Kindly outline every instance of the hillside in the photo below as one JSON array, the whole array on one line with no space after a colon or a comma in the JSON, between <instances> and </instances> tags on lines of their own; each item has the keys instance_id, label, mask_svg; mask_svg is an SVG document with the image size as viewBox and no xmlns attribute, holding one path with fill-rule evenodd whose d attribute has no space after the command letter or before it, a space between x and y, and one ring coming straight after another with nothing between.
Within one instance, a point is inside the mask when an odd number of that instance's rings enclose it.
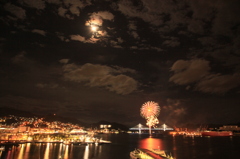
<instances>
[{"instance_id":1,"label":"hillside","mask_svg":"<svg viewBox=\"0 0 240 159\"><path fill-rule=\"evenodd\" d=\"M111 125L111 128L114 129L118 130L119 129L124 130L128 130L128 127L124 125L118 123L105 121L101 121L96 123L88 124L90 123L85 123L75 118L65 117L63 117L58 115L52 114L48 114L43 116L43 115L34 114L30 112L17 109L14 108L0 107L0 117L9 116L7 115L12 115L20 117L35 117L44 118L44 120L50 122L55 121L59 121L63 123L68 123L77 124L80 126L82 126L88 128L94 128L98 127L103 124L106 125Z\"/></svg>"},{"instance_id":2,"label":"hillside","mask_svg":"<svg viewBox=\"0 0 240 159\"><path fill-rule=\"evenodd\" d=\"M7 115L12 115L20 117L33 117L44 118L44 120L50 122L55 121L59 121L63 123L69 123L67 122L74 124L78 124L80 126L86 126L87 124L82 122L77 119L73 118L69 118L56 115L52 114L48 114L44 116L42 115L34 114L30 112L17 109L14 108L0 107L0 117L9 116Z\"/></svg>"}]
</instances>

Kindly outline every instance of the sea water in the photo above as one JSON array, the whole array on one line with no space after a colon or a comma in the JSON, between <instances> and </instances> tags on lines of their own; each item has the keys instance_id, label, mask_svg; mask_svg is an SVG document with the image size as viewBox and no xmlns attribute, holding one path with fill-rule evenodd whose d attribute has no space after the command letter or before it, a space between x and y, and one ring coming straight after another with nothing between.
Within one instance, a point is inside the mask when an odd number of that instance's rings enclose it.
<instances>
[{"instance_id":1,"label":"sea water","mask_svg":"<svg viewBox=\"0 0 240 159\"><path fill-rule=\"evenodd\" d=\"M60 143L29 143L21 144L17 147L14 146L10 149L0 152L1 159L130 159L130 152L137 148L156 149L160 149L165 150L167 154L171 154L175 159L240 159L240 136L222 137L212 137L190 136L178 136L164 135L160 134L158 135L154 135L150 138L148 134L100 134L96 136L96 137L111 141L110 144L95 145L97 144L81 145L67 145Z\"/></svg>"}]
</instances>

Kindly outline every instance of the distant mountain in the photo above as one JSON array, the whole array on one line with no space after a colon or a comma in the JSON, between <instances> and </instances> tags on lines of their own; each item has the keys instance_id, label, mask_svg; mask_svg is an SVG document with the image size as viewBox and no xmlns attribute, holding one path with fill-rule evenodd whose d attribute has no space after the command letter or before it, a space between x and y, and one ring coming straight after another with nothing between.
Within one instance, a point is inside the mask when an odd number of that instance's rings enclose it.
<instances>
[{"instance_id":1,"label":"distant mountain","mask_svg":"<svg viewBox=\"0 0 240 159\"><path fill-rule=\"evenodd\" d=\"M13 108L4 107L0 107L0 117L9 116L7 115L12 115L20 117L33 117L44 118L44 120L49 122L58 121L63 123L67 123L78 124L80 126L84 126L84 128L87 124L82 122L77 119L73 118L69 118L56 115L52 114L49 114L45 116L41 115L34 114L30 112L17 109Z\"/></svg>"},{"instance_id":2,"label":"distant mountain","mask_svg":"<svg viewBox=\"0 0 240 159\"><path fill-rule=\"evenodd\" d=\"M4 107L0 107L0 117L2 117L10 115L25 117L31 117L38 116L34 114L27 111L20 110L13 108Z\"/></svg>"},{"instance_id":3,"label":"distant mountain","mask_svg":"<svg viewBox=\"0 0 240 159\"><path fill-rule=\"evenodd\" d=\"M22 117L35 117L44 118L44 120L49 122L58 121L64 123L68 123L77 124L80 126L86 127L89 128L99 128L99 126L103 124L106 125L111 125L111 129L115 129L118 130L118 129L122 130L126 130L130 129L126 126L125 125L114 122L102 121L96 123L92 123L92 124L82 122L75 118L65 117L64 117L57 115L53 114L49 114L45 115L46 116L34 114L30 112L17 109L13 108L4 107L0 107L0 117L9 116L7 115L12 115Z\"/></svg>"},{"instance_id":4,"label":"distant mountain","mask_svg":"<svg viewBox=\"0 0 240 159\"><path fill-rule=\"evenodd\" d=\"M88 125L88 124L85 123L80 121L79 120L75 118L64 117L57 115L53 114L49 114L45 116L42 117L46 120L45 121L53 122L54 121L59 121L64 123L68 123L77 124L80 126L84 126L84 127Z\"/></svg>"},{"instance_id":5,"label":"distant mountain","mask_svg":"<svg viewBox=\"0 0 240 159\"><path fill-rule=\"evenodd\" d=\"M122 124L114 122L103 121L99 121L99 122L91 124L91 127L94 128L100 128L100 125L111 125L111 129L113 129L120 130L118 129L122 130L125 130L126 131L130 129L126 126Z\"/></svg>"}]
</instances>

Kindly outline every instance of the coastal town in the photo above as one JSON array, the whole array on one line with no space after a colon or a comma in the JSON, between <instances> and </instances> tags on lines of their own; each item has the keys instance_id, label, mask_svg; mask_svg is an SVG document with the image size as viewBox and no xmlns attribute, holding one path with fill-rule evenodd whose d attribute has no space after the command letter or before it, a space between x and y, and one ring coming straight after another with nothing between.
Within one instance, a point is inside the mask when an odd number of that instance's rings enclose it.
<instances>
[{"instance_id":1,"label":"coastal town","mask_svg":"<svg viewBox=\"0 0 240 159\"><path fill-rule=\"evenodd\" d=\"M81 126L77 124L73 124L69 122L66 123L58 121L45 121L44 118L34 117L20 117L12 115L7 116L0 118L0 138L1 142L6 141L17 141L15 140L24 141L50 141L54 142L57 141L59 142L80 140L89 142L93 142L95 140L92 136L95 134L108 133L139 133L139 134L148 132L149 128L141 124L139 124L133 127L129 128L129 130L114 129L111 124L100 124L94 127L88 128ZM201 135L200 132L207 129L207 128L203 128L202 130L198 129L193 131L189 130L186 128L175 128L177 127L172 128L164 124L152 129L153 133L158 133L161 131L167 131L171 135L187 135L192 136ZM236 134L240 131L240 127L236 125L224 125L217 130L224 131L230 131ZM215 128L208 128L210 130L213 130ZM83 138L84 136L89 136Z\"/></svg>"},{"instance_id":2,"label":"coastal town","mask_svg":"<svg viewBox=\"0 0 240 159\"><path fill-rule=\"evenodd\" d=\"M69 123L65 123L58 121L54 121L52 122L46 121L42 118L34 117L20 117L12 115L8 115L10 116L0 118L0 145L7 145L12 146L17 145L23 143L36 143L34 142L43 143L52 143L77 144L89 144L93 143L97 144L110 143L110 142L92 136L96 133L109 133L109 125L100 125L99 129L86 129L76 124ZM111 133L117 133L117 132L111 129Z\"/></svg>"},{"instance_id":3,"label":"coastal town","mask_svg":"<svg viewBox=\"0 0 240 159\"><path fill-rule=\"evenodd\" d=\"M173 128L165 124L160 125L156 127L151 128L146 126L140 123L126 130L114 127L114 126L108 123L96 125L93 127L85 127L78 124L74 124L69 122L63 122L56 120L48 121L42 117L21 117L14 115L7 115L9 116L0 117L0 153L11 150L11 149L27 143L36 144L47 144L51 143L56 144L85 146L95 144L93 145L111 144L112 141L104 140L98 135L105 134L117 134L121 133L138 134L148 134L149 130L151 129L152 135L169 135L174 137L177 136L195 137L200 136L228 136L239 135L240 128L236 125L224 125L218 128L218 131L215 131L216 128L203 128L194 130L189 130L186 128L179 128L175 127ZM145 157L156 158L156 156L161 156L157 158L162 158L172 159L174 156L165 153L165 151L161 151L151 150L141 149L137 149L130 152L131 158L141 157L141 158ZM57 116L53 113L53 117Z\"/></svg>"}]
</instances>

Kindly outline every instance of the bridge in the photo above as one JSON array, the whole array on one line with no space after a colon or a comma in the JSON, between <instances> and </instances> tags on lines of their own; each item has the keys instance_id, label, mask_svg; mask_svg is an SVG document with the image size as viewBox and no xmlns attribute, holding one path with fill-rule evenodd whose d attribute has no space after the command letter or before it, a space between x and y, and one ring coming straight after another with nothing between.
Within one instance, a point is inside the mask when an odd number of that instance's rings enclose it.
<instances>
[{"instance_id":1,"label":"bridge","mask_svg":"<svg viewBox=\"0 0 240 159\"><path fill-rule=\"evenodd\" d=\"M131 131L139 131L140 134L142 131L149 131L149 127L145 126L140 123L139 124L129 129ZM174 130L174 129L165 124L163 124L158 127L154 127L150 129L153 131L169 131Z\"/></svg>"}]
</instances>

